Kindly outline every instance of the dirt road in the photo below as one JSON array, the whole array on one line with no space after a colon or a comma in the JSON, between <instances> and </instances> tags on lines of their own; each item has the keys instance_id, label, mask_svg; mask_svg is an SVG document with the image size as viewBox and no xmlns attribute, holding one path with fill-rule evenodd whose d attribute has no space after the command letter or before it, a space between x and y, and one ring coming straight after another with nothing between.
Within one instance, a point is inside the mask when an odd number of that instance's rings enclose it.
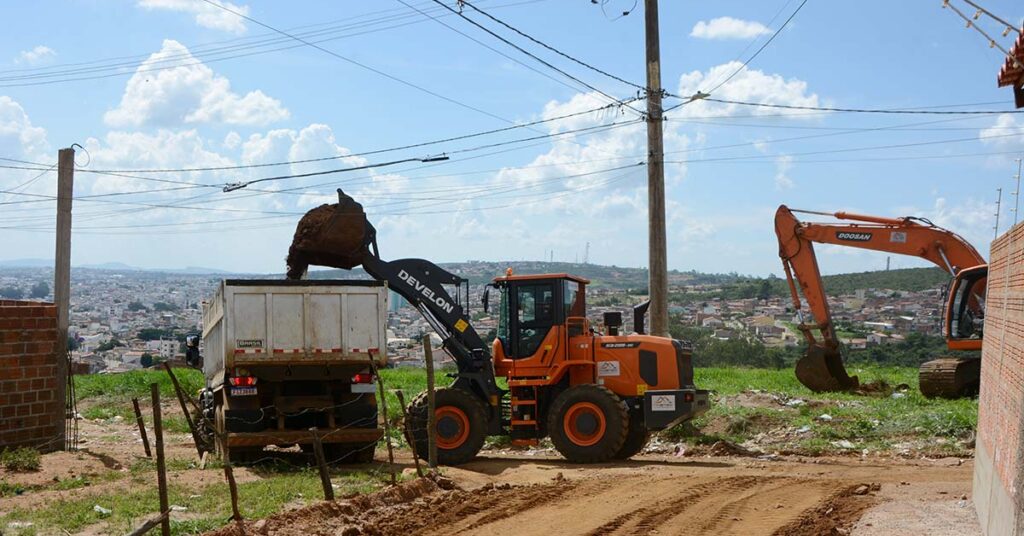
<instances>
[{"instance_id":1,"label":"dirt road","mask_svg":"<svg viewBox=\"0 0 1024 536\"><path fill-rule=\"evenodd\" d=\"M342 534L421 534L425 535L514 533L523 535L674 534L811 535L830 534L978 534L972 504L960 497L970 493L971 465L954 459L934 461L862 460L855 458L828 458L777 460L726 457L693 459L648 457L622 463L585 466L572 465L560 460L486 455L474 462L443 472L457 489L441 490L431 482L415 481L403 485L405 489L333 505L321 505L290 512L251 527L258 533L285 535Z\"/></svg>"}]
</instances>

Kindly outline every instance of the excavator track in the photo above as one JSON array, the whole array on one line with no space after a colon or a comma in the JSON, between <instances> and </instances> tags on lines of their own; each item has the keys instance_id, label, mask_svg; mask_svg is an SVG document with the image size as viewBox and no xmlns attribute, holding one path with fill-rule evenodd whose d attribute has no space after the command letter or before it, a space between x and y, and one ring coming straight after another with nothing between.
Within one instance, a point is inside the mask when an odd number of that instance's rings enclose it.
<instances>
[{"instance_id":1,"label":"excavator track","mask_svg":"<svg viewBox=\"0 0 1024 536\"><path fill-rule=\"evenodd\" d=\"M929 398L956 398L974 396L978 394L980 379L980 370L981 360L977 357L966 358L942 357L923 363L919 369L919 387L923 395Z\"/></svg>"}]
</instances>

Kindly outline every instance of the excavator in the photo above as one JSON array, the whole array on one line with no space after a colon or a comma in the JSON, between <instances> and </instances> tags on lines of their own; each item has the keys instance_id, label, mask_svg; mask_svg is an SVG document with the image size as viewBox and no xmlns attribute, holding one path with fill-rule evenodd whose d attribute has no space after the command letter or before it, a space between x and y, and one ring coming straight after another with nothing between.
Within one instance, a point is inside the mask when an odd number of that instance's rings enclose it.
<instances>
[{"instance_id":1,"label":"excavator","mask_svg":"<svg viewBox=\"0 0 1024 536\"><path fill-rule=\"evenodd\" d=\"M843 364L840 347L812 243L831 244L915 256L928 260L949 273L952 279L947 287L942 329L949 351L979 351L982 345L988 265L984 258L964 238L923 218L912 217L890 218L842 212L833 213L791 209L782 204L775 214L775 228L779 244L779 253L789 285L794 306L800 321L798 327L808 343L807 353L796 363L796 374L801 383L813 391L850 391L859 388L857 376L849 376ZM980 357L947 357L924 362L919 368L919 384L922 394L929 397L956 398L977 395L980 381ZM826 216L851 223L801 222L794 213ZM801 293L813 317L813 323L805 323L801 303Z\"/></svg>"},{"instance_id":2,"label":"excavator","mask_svg":"<svg viewBox=\"0 0 1024 536\"><path fill-rule=\"evenodd\" d=\"M350 269L361 265L364 271L406 299L442 339L444 348L456 365L452 384L435 392L434 428L438 462L451 466L467 462L476 456L488 436L508 435L514 445L533 445L546 436L569 462L589 463L628 458L642 451L652 431L661 430L696 417L709 409L709 392L695 388L690 345L682 341L644 334L644 304L634 308L634 334L622 334L622 314L616 311L604 312L602 333L588 321L586 306L586 279L566 273L517 275L510 270L486 286L482 294L482 308L488 312L491 290L499 292L497 337L488 347L470 320L468 280L423 259L383 260L379 254L375 229L368 221L361 205L338 189L339 203L312 208L299 222L287 258L289 279L303 278L310 264ZM424 393L410 403L405 427L419 457L427 458L428 404ZM498 377L505 379L508 389L498 386Z\"/></svg>"}]
</instances>

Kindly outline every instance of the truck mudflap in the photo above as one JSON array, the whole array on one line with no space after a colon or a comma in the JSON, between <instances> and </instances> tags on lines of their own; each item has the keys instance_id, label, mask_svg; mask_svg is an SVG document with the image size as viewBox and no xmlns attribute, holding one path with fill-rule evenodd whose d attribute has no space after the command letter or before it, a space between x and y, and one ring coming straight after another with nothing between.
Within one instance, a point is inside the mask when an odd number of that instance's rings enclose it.
<instances>
[{"instance_id":1,"label":"truck mudflap","mask_svg":"<svg viewBox=\"0 0 1024 536\"><path fill-rule=\"evenodd\" d=\"M710 410L710 402L709 391L696 389L678 389L676 390L662 390L648 391L644 394L643 401L644 420L646 428L650 430L662 430L694 418Z\"/></svg>"}]
</instances>

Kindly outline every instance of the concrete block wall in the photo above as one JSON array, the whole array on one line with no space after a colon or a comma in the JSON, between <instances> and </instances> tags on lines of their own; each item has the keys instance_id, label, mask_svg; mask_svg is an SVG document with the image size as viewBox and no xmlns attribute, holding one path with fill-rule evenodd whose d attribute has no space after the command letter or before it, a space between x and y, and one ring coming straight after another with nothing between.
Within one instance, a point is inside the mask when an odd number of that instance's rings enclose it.
<instances>
[{"instance_id":1,"label":"concrete block wall","mask_svg":"<svg viewBox=\"0 0 1024 536\"><path fill-rule=\"evenodd\" d=\"M58 378L57 309L53 304L7 300L0 300L0 450L7 447L32 446L45 452L62 449L64 445L64 410L60 395L65 387L66 378Z\"/></svg>"},{"instance_id":2,"label":"concrete block wall","mask_svg":"<svg viewBox=\"0 0 1024 536\"><path fill-rule=\"evenodd\" d=\"M1024 223L1016 226L993 242L991 249L983 344L978 426L975 456L974 499L984 534L992 536L1024 536L1024 451L1024 339Z\"/></svg>"}]
</instances>

